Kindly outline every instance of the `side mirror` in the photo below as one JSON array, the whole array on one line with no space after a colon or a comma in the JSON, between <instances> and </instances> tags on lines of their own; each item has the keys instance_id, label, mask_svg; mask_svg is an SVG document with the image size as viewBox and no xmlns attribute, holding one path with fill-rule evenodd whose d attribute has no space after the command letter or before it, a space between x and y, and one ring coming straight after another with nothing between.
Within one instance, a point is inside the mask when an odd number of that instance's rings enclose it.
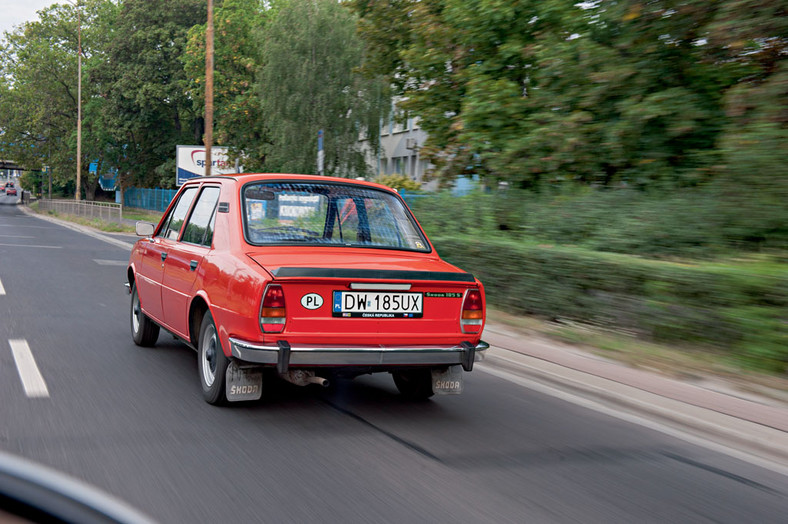
<instances>
[{"instance_id":1,"label":"side mirror","mask_svg":"<svg viewBox=\"0 0 788 524\"><path fill-rule=\"evenodd\" d=\"M135 227L137 236L145 237L149 237L153 235L155 230L155 225L149 222L137 221Z\"/></svg>"}]
</instances>

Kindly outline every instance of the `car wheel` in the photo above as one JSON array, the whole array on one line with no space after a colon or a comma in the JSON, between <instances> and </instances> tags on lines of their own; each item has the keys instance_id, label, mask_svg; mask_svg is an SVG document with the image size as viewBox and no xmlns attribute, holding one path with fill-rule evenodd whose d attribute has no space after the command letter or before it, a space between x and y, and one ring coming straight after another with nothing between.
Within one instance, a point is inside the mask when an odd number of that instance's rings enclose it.
<instances>
[{"instance_id":1,"label":"car wheel","mask_svg":"<svg viewBox=\"0 0 788 524\"><path fill-rule=\"evenodd\" d=\"M409 400L424 400L433 396L432 379L431 369L427 368L418 368L409 370L393 372L393 377L396 387L403 396Z\"/></svg>"},{"instance_id":2,"label":"car wheel","mask_svg":"<svg viewBox=\"0 0 788 524\"><path fill-rule=\"evenodd\" d=\"M204 397L207 402L214 405L220 405L227 401L225 389L225 376L229 361L222 349L215 324L209 311L205 312L201 326L198 347L198 372Z\"/></svg>"},{"instance_id":3,"label":"car wheel","mask_svg":"<svg viewBox=\"0 0 788 524\"><path fill-rule=\"evenodd\" d=\"M159 335L160 328L142 312L136 287L133 283L132 286L130 312L130 321L132 336L134 343L140 346L147 347L155 345Z\"/></svg>"}]
</instances>

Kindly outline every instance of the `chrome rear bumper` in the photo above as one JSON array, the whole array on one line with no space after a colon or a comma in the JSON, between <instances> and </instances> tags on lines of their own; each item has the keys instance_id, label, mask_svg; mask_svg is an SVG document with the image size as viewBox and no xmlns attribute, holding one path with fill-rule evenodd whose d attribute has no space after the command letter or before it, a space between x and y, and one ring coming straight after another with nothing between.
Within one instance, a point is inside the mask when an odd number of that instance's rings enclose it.
<instances>
[{"instance_id":1,"label":"chrome rear bumper","mask_svg":"<svg viewBox=\"0 0 788 524\"><path fill-rule=\"evenodd\" d=\"M289 367L318 367L369 366L390 367L416 365L431 365L440 366L461 364L466 371L471 371L474 361L481 361L490 345L481 340L476 346L468 342L451 346L417 346L397 347L375 346L291 346L286 341L280 341L275 345L262 345L233 338L230 338L232 356L240 360L251 363L275 365L280 373L286 373Z\"/></svg>"}]
</instances>

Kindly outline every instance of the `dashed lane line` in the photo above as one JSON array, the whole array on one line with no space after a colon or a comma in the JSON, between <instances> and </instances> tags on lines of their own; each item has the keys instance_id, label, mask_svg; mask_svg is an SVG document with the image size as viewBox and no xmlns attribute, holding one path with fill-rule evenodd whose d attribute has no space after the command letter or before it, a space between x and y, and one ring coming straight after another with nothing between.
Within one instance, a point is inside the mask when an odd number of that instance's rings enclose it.
<instances>
[{"instance_id":1,"label":"dashed lane line","mask_svg":"<svg viewBox=\"0 0 788 524\"><path fill-rule=\"evenodd\" d=\"M0 281L0 296L5 295L6 293L1 280Z\"/></svg>"},{"instance_id":2,"label":"dashed lane line","mask_svg":"<svg viewBox=\"0 0 788 524\"><path fill-rule=\"evenodd\" d=\"M0 243L0 246L7 247L22 247L33 248L54 249L61 249L63 246L42 245L14 244Z\"/></svg>"},{"instance_id":3,"label":"dashed lane line","mask_svg":"<svg viewBox=\"0 0 788 524\"><path fill-rule=\"evenodd\" d=\"M129 261L125 260L117 260L97 259L93 259L95 263L99 265L112 266L127 266Z\"/></svg>"},{"instance_id":4,"label":"dashed lane line","mask_svg":"<svg viewBox=\"0 0 788 524\"><path fill-rule=\"evenodd\" d=\"M26 395L30 398L49 398L49 393L45 381L39 370L26 339L10 339L9 342L21 381L23 385Z\"/></svg>"}]
</instances>

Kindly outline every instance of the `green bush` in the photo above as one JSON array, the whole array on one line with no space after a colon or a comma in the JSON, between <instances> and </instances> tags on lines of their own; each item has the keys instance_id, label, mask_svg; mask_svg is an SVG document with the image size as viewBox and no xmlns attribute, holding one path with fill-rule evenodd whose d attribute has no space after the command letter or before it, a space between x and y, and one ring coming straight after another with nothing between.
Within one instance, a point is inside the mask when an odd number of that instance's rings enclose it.
<instances>
[{"instance_id":1,"label":"green bush","mask_svg":"<svg viewBox=\"0 0 788 524\"><path fill-rule=\"evenodd\" d=\"M425 196L413 200L412 207L427 233L432 236L464 234L486 237L493 235L514 239L559 245L584 247L591 250L640 255L655 258L709 259L741 252L788 250L788 206L778 204L768 191L725 192L722 188L686 188L670 193L652 194L632 189L598 190L585 187L573 189L556 194L538 194L513 190L476 193L460 197L444 194Z\"/></svg>"},{"instance_id":2,"label":"green bush","mask_svg":"<svg viewBox=\"0 0 788 524\"><path fill-rule=\"evenodd\" d=\"M484 283L490 304L520 314L531 314L553 319L565 319L633 332L647 338L665 342L708 346L724 350L748 365L779 372L785 371L788 364L788 274L784 264L767 260L724 264L714 263L682 264L570 247L552 247L535 243L477 236L439 236L431 240L443 258L475 274Z\"/></svg>"}]
</instances>

